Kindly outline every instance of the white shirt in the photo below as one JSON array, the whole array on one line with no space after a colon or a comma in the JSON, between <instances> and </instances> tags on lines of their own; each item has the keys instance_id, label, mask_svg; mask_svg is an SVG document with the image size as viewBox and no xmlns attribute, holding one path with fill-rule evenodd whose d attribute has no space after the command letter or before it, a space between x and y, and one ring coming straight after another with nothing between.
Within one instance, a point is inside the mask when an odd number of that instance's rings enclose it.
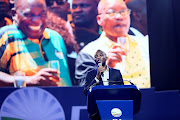
<instances>
[{"instance_id":1,"label":"white shirt","mask_svg":"<svg viewBox=\"0 0 180 120\"><path fill-rule=\"evenodd\" d=\"M107 68L103 73L101 76L103 83L103 85L107 86L108 84L109 86L108 78L109 80L109 67L107 67ZM96 82L99 82L99 80L95 77Z\"/></svg>"}]
</instances>

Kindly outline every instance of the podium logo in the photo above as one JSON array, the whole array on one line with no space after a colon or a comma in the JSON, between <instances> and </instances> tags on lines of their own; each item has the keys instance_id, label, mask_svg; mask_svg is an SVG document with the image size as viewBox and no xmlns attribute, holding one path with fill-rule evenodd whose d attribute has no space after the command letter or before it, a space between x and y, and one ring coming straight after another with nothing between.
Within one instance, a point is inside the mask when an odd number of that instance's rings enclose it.
<instances>
[{"instance_id":1,"label":"podium logo","mask_svg":"<svg viewBox=\"0 0 180 120\"><path fill-rule=\"evenodd\" d=\"M118 108L113 108L111 111L112 116L116 117L120 117L122 115L122 111Z\"/></svg>"}]
</instances>

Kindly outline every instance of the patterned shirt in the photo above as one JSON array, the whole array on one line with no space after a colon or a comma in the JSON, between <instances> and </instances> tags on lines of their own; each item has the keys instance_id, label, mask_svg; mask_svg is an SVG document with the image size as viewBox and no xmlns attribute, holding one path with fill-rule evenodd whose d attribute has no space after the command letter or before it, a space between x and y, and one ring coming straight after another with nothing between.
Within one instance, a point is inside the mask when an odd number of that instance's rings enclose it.
<instances>
[{"instance_id":1,"label":"patterned shirt","mask_svg":"<svg viewBox=\"0 0 180 120\"><path fill-rule=\"evenodd\" d=\"M67 63L66 52L66 48L62 38L58 33L52 30L46 28L41 39L30 39L25 36L22 32L22 31L18 29L16 25L9 25L11 26L6 26L1 29L0 30L0 70L4 72L9 73L12 75L17 71L22 71L26 73L26 76L31 76L37 73L40 69L49 67L48 66L48 61L53 60L57 60L59 61L60 69L60 75L61 81L57 84L60 86L71 86L71 82Z\"/></svg>"}]
</instances>

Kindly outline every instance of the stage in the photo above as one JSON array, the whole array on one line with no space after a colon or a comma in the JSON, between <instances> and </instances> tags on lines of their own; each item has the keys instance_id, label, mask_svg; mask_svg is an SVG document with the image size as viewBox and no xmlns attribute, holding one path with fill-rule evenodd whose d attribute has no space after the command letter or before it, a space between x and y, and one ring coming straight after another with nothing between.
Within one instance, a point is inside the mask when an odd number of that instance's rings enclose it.
<instances>
[{"instance_id":1,"label":"stage","mask_svg":"<svg viewBox=\"0 0 180 120\"><path fill-rule=\"evenodd\" d=\"M28 87L21 89L10 87L8 88L0 88L0 106L1 110L0 117L8 117L20 119L25 119L30 113L40 117L44 115L44 114L48 116L47 119L50 115L54 116L57 115L63 120L89 120L87 110L86 103L87 105L87 99L83 92L83 87ZM150 88L148 89L140 89L142 95L140 111L134 116L134 120L163 120L161 119L168 120L180 120L180 97L179 90L159 91L155 91L155 88ZM54 110L53 109L59 110L61 112L49 112ZM36 113L30 112L32 111L36 111ZM17 115L20 114L20 116ZM15 113L12 112L17 112Z\"/></svg>"}]
</instances>

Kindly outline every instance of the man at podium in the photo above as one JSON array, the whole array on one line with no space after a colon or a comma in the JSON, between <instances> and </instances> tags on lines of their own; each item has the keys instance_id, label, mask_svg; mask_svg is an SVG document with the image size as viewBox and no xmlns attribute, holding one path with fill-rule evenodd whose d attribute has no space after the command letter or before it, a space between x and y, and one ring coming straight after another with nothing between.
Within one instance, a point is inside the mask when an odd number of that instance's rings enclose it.
<instances>
[{"instance_id":1,"label":"man at podium","mask_svg":"<svg viewBox=\"0 0 180 120\"><path fill-rule=\"evenodd\" d=\"M94 59L96 63L97 67L89 72L87 73L85 81L84 90L85 95L87 96L90 91L91 93L92 88L97 85L104 85L104 86L116 84L120 85L124 85L124 84L120 70L119 70L112 68L108 67L106 63L107 57L105 53L101 50L97 50L95 54ZM99 111L97 110L98 111L94 113L96 114L91 115L89 112L89 118L91 118L93 120L100 120L99 115Z\"/></svg>"},{"instance_id":2,"label":"man at podium","mask_svg":"<svg viewBox=\"0 0 180 120\"><path fill-rule=\"evenodd\" d=\"M96 86L97 85L111 85L116 84L121 85L125 84L123 82L122 76L120 70L119 70L112 68L108 67L106 63L107 56L106 56L105 52L104 52L101 50L97 50L97 53L96 51L94 58L97 66L98 67L94 69L87 73L85 81L84 90L85 95L86 95L91 91L92 87Z\"/></svg>"}]
</instances>

